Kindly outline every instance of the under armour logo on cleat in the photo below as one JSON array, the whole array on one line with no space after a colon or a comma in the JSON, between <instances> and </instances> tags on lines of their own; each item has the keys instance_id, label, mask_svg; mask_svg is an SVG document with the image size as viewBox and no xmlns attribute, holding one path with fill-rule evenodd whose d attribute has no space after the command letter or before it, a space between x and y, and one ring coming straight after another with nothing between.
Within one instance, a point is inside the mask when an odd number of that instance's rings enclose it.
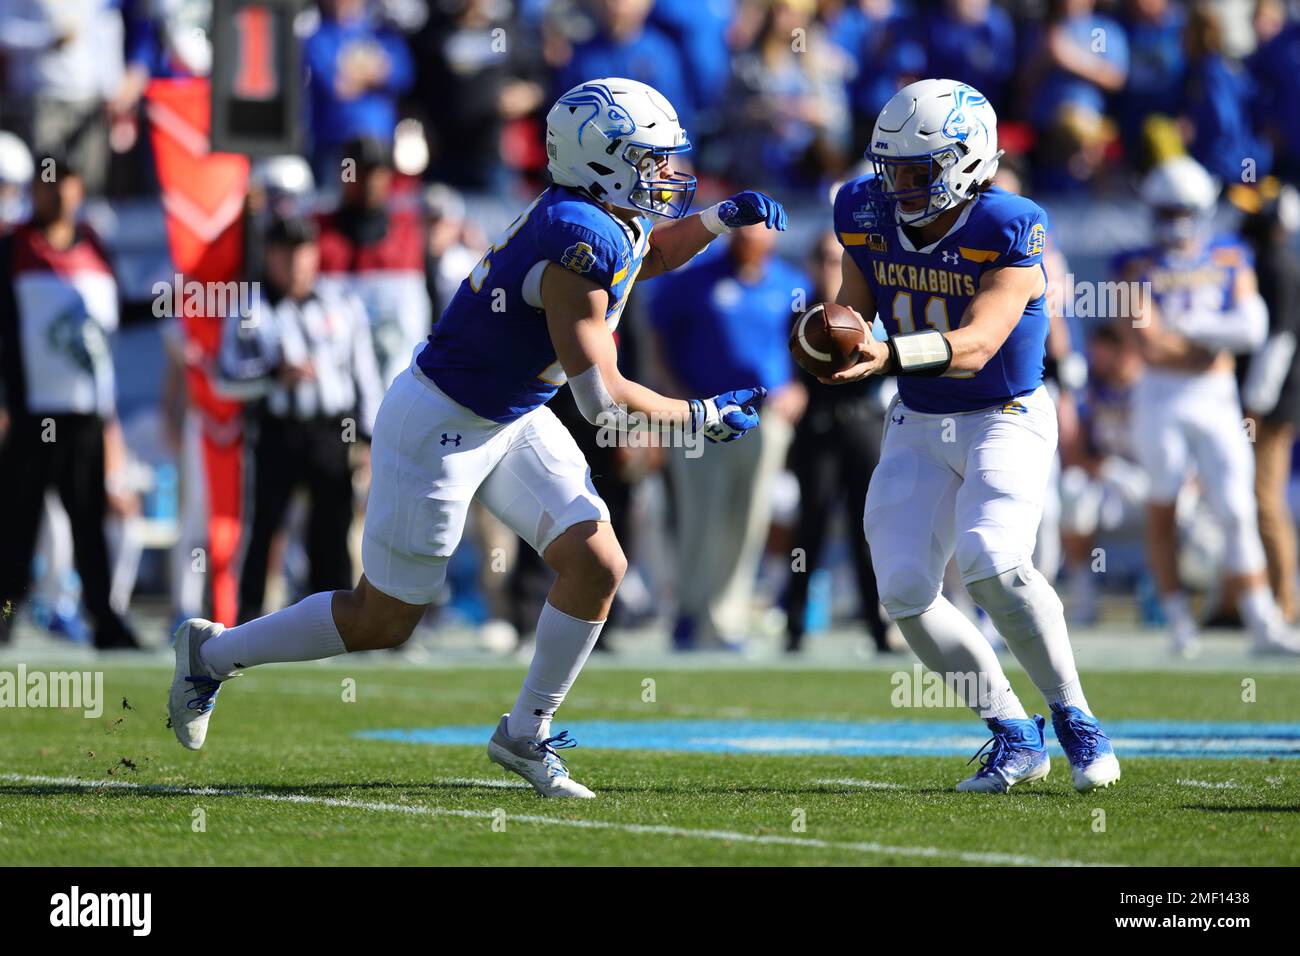
<instances>
[{"instance_id":1,"label":"under armour logo on cleat","mask_svg":"<svg viewBox=\"0 0 1300 956\"><path fill-rule=\"evenodd\" d=\"M452 444L457 447L461 444L462 436L458 434L454 436L450 436L446 433L442 433L440 444L444 446L448 444Z\"/></svg>"}]
</instances>

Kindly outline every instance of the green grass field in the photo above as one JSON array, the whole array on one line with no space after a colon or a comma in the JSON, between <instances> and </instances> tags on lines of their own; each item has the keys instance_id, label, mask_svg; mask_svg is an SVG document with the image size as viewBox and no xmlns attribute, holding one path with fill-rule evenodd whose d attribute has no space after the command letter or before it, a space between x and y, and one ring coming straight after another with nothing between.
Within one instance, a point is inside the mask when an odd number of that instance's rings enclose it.
<instances>
[{"instance_id":1,"label":"green grass field","mask_svg":"<svg viewBox=\"0 0 1300 956\"><path fill-rule=\"evenodd\" d=\"M653 865L1105 864L1300 864L1300 763L1292 759L1135 758L1120 752L1124 779L1108 792L1075 794L1064 759L1055 759L1049 780L1000 797L955 794L951 787L968 772L964 757L798 755L580 748L566 753L574 776L600 793L595 801L542 801L486 760L483 746L433 746L359 738L364 730L452 725L490 726L513 700L522 671L508 666L437 669L366 665L261 668L224 689L204 751L184 752L165 725L164 699L171 673L159 666L113 666L106 669L106 711L99 720L60 710L0 710L0 864L123 865L649 864ZM882 670L600 668L585 672L555 728L596 720L943 720L966 720L965 710L891 708L889 673ZM1099 673L1088 682L1092 706L1106 720L1294 722L1300 714L1300 672L1260 672L1254 703L1242 702L1241 673ZM1012 678L1026 703L1040 700L1017 671ZM344 702L344 678L356 679L356 702ZM645 678L655 680L655 702L642 700Z\"/></svg>"}]
</instances>

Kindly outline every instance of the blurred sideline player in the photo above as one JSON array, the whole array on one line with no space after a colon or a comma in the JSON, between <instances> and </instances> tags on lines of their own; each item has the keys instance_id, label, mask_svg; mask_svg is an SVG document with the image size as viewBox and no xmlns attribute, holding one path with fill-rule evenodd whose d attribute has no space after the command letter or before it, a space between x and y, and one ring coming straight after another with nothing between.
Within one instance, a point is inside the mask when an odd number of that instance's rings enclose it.
<instances>
[{"instance_id":1,"label":"blurred sideline player","mask_svg":"<svg viewBox=\"0 0 1300 956\"><path fill-rule=\"evenodd\" d=\"M671 105L651 87L612 77L580 84L560 98L546 119L549 170L554 182L512 224L462 283L427 343L391 386L379 412L372 441L372 481L363 541L364 574L355 590L317 593L288 608L231 629L196 618L179 628L169 709L177 738L191 750L202 746L220 683L247 666L394 647L406 641L442 584L475 497L536 550L558 574L537 624L535 654L517 701L495 730L487 751L492 760L524 777L544 797L591 797L593 792L572 780L556 750L574 745L566 732L551 736L550 724L598 637L627 563L577 444L545 404L566 381L583 415L594 424L627 426L633 413L719 441L735 440L758 425L759 388L686 401L666 398L620 375L612 332L634 281L680 267L723 231L758 223L783 230L786 214L774 199L747 191L688 217L697 181L669 164L690 145Z\"/></svg>"},{"instance_id":2,"label":"blurred sideline player","mask_svg":"<svg viewBox=\"0 0 1300 956\"><path fill-rule=\"evenodd\" d=\"M1121 279L1144 284L1151 294L1137 297L1129 332L1147 367L1135 394L1134 436L1139 459L1149 478L1147 529L1149 556L1176 655L1195 653L1197 625L1179 580L1175 499L1193 467L1199 475L1206 500L1224 528L1226 585L1237 594L1237 606L1250 634L1254 653L1300 653L1300 642L1287 628L1268 583L1265 555L1259 534L1254 493L1254 461L1238 395L1234 354L1251 352L1264 343L1268 330L1268 310L1259 292L1250 253L1239 239L1211 232L1211 222L1219 191L1218 185L1200 164L1186 156L1166 160L1143 180L1142 195L1154 218L1154 245L1121 256L1115 267Z\"/></svg>"},{"instance_id":3,"label":"blurred sideline player","mask_svg":"<svg viewBox=\"0 0 1300 956\"><path fill-rule=\"evenodd\" d=\"M992 730L979 770L956 789L997 793L1047 776L1050 768L1041 715L1030 718L1008 682L995 653L974 624L940 593L943 570L953 553L963 581L1050 706L1055 732L1072 766L1074 787L1082 791L1111 785L1121 773L1110 742L1088 707L1073 659L1061 602L1031 559L1057 443L1056 411L1041 381L1049 322L1045 301L1046 215L1036 204L990 184L999 161L995 112L978 90L951 80L930 79L908 85L892 98L878 117L869 151L876 172L843 186L835 198L834 224L845 250L839 302L868 317L878 312L890 336L885 343L869 338L859 347L859 362L829 379L850 382L872 374L898 374L899 394L888 412L881 461L870 482L864 519L883 602L921 662L945 678Z\"/></svg>"},{"instance_id":4,"label":"blurred sideline player","mask_svg":"<svg viewBox=\"0 0 1300 956\"><path fill-rule=\"evenodd\" d=\"M1122 333L1112 324L1097 327L1089 339L1089 372L1080 414L1080 425L1072 441L1061 440L1065 468L1061 482L1063 546L1068 570L1067 583L1071 621L1081 624L1095 624L1098 616L1097 572L1093 569L1093 549L1100 535L1131 534L1136 540L1141 535L1148 484L1146 475L1139 464L1132 424L1135 388L1142 373L1142 361L1136 350L1127 347Z\"/></svg>"}]
</instances>

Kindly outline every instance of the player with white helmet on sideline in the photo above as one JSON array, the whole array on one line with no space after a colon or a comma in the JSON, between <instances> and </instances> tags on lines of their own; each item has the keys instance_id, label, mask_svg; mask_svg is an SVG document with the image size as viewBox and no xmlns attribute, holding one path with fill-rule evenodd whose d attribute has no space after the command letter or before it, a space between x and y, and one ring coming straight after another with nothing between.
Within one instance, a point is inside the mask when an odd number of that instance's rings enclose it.
<instances>
[{"instance_id":1,"label":"player with white helmet on sideline","mask_svg":"<svg viewBox=\"0 0 1300 956\"><path fill-rule=\"evenodd\" d=\"M31 153L21 138L11 132L0 130L0 234L25 220L30 213L29 189L34 173L34 165Z\"/></svg>"},{"instance_id":2,"label":"player with white helmet on sideline","mask_svg":"<svg viewBox=\"0 0 1300 956\"><path fill-rule=\"evenodd\" d=\"M310 166L304 158L290 153L262 158L253 163L250 169L249 181L250 189L260 192L265 199L267 207L272 214L283 217L306 214L309 210L304 207L314 192L315 182Z\"/></svg>"},{"instance_id":3,"label":"player with white helmet on sideline","mask_svg":"<svg viewBox=\"0 0 1300 956\"><path fill-rule=\"evenodd\" d=\"M979 629L940 593L944 569L953 555L965 586L994 624L1050 707L1054 729L1072 767L1074 787L1082 791L1111 785L1121 773L1109 740L1087 704L1075 666L1061 602L1031 559L1057 443L1056 413L1042 380L1049 317L1045 306L1047 215L1034 203L991 184L1000 160L995 113L986 98L968 84L931 78L904 87L880 111L868 153L876 172L846 184L834 198L834 224L844 250L839 301L867 318L878 312L889 341L864 340L855 364L826 380L841 383L874 374L898 375L899 394L888 412L880 463L870 480L864 520L883 603L922 662L946 680L993 732L979 770L956 789L997 793L1046 777L1050 767L1041 716L1029 717Z\"/></svg>"},{"instance_id":4,"label":"player with white helmet on sideline","mask_svg":"<svg viewBox=\"0 0 1300 956\"><path fill-rule=\"evenodd\" d=\"M750 224L785 229L781 204L758 192L744 191L696 215L688 215L697 181L670 165L690 144L672 106L652 88L628 79L610 78L583 83L561 96L547 117L547 150L553 182L484 254L454 295L428 341L391 386L378 413L372 441L372 482L363 538L363 577L355 590L318 593L284 610L231 629L196 618L179 628L169 709L176 736L189 749L201 748L220 683L248 666L393 647L404 643L440 589L474 497L530 544L558 574L538 622L534 657L515 705L500 721L488 747L491 760L523 777L544 797L593 797L592 791L571 779L557 751L573 745L567 733L551 734L550 724L598 637L627 564L578 445L545 404L566 381L583 416L595 425L626 425L633 414L717 441L733 441L757 426L761 387L690 400L670 399L623 377L619 370L613 333L633 283L682 266L721 233Z\"/></svg>"},{"instance_id":5,"label":"player with white helmet on sideline","mask_svg":"<svg viewBox=\"0 0 1300 956\"><path fill-rule=\"evenodd\" d=\"M1254 653L1300 653L1300 640L1288 629L1269 587L1265 555L1258 530L1254 489L1254 459L1245 428L1236 379L1234 354L1253 352L1268 336L1268 310L1259 292L1250 252L1241 239L1213 232L1213 217L1220 186L1195 160L1182 155L1159 164L1142 182L1141 197L1152 213L1154 244L1122 255L1115 264L1118 276L1151 291L1137 299L1127 331L1147 366L1135 392L1134 432L1139 461L1148 475L1147 522L1148 552L1175 654L1187 656L1197 651L1196 623L1179 580L1175 501L1191 470L1200 475L1203 494L1224 529L1226 581L1251 636Z\"/></svg>"}]
</instances>

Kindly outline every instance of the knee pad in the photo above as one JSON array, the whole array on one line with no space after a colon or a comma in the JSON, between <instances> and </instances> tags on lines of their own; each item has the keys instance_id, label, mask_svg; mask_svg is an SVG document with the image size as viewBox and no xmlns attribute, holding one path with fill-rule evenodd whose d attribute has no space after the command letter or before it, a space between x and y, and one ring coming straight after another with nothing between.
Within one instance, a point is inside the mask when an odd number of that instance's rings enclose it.
<instances>
[{"instance_id":1,"label":"knee pad","mask_svg":"<svg viewBox=\"0 0 1300 956\"><path fill-rule=\"evenodd\" d=\"M957 567L963 581L968 584L973 580L982 580L995 575L1010 565L1017 565L1028 560L1028 556L1020 543L1009 540L1007 535L998 528L975 528L958 534L954 555Z\"/></svg>"},{"instance_id":2,"label":"knee pad","mask_svg":"<svg viewBox=\"0 0 1300 956\"><path fill-rule=\"evenodd\" d=\"M1036 637L1063 623L1063 605L1055 591L1042 575L1032 565L1024 564L1017 568L967 584L967 588L975 602L987 612L1001 634L1009 642L1017 642Z\"/></svg>"},{"instance_id":3,"label":"knee pad","mask_svg":"<svg viewBox=\"0 0 1300 956\"><path fill-rule=\"evenodd\" d=\"M887 569L883 574L877 571L877 580L881 602L894 619L918 615L931 606L940 592L941 580L933 577L927 568L918 564L901 563Z\"/></svg>"}]
</instances>

